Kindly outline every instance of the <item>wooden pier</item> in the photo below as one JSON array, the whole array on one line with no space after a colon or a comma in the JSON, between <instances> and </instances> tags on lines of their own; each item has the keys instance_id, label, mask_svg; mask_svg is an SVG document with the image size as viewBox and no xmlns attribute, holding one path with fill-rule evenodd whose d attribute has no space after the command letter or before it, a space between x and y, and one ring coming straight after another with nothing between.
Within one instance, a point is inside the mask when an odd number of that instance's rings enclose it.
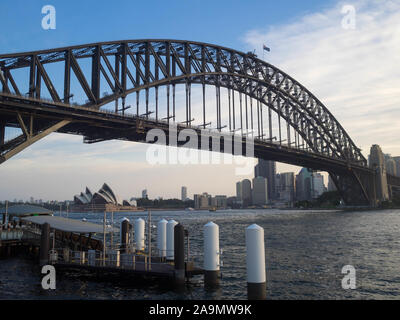
<instances>
[{"instance_id":1,"label":"wooden pier","mask_svg":"<svg viewBox=\"0 0 400 320\"><path fill-rule=\"evenodd\" d=\"M105 226L82 221L42 214L44 215L26 215L19 217L19 222L5 230L0 229L0 251L1 257L7 257L17 252L30 254L38 258L40 265L51 264L59 271L67 270L98 275L112 274L131 277L156 280L166 280L172 283L181 284L193 276L204 274L204 270L195 266L194 262L188 259L193 256L185 253L185 247L184 243L187 233L181 225L177 225L175 229L175 253L172 260L158 255L158 250L152 249L150 241L146 251L138 246L132 241L126 242L130 237L125 237L124 243L112 243L105 246L106 233L123 232L117 229L106 230ZM103 233L103 242L94 236ZM126 228L127 232L133 228Z\"/></svg>"}]
</instances>

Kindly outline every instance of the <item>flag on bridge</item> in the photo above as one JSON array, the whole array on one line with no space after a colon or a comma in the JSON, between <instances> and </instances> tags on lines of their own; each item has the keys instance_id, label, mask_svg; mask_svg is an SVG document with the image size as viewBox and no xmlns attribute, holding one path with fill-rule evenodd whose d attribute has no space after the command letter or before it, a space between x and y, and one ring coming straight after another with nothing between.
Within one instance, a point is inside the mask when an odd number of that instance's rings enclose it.
<instances>
[{"instance_id":1,"label":"flag on bridge","mask_svg":"<svg viewBox=\"0 0 400 320\"><path fill-rule=\"evenodd\" d=\"M263 45L263 50L267 50L265 51L270 52L270 48L265 45Z\"/></svg>"}]
</instances>

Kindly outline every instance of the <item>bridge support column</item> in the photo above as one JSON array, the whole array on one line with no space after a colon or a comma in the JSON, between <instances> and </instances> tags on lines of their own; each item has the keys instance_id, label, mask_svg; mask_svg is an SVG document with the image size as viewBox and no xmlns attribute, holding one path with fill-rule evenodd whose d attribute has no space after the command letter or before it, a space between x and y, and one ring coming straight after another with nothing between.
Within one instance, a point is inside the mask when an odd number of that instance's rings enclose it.
<instances>
[{"instance_id":1,"label":"bridge support column","mask_svg":"<svg viewBox=\"0 0 400 320\"><path fill-rule=\"evenodd\" d=\"M342 198L346 205L351 206L376 206L376 199L374 179L374 175L349 170L349 172L345 174L336 174L330 173L330 177L331 176Z\"/></svg>"}]
</instances>

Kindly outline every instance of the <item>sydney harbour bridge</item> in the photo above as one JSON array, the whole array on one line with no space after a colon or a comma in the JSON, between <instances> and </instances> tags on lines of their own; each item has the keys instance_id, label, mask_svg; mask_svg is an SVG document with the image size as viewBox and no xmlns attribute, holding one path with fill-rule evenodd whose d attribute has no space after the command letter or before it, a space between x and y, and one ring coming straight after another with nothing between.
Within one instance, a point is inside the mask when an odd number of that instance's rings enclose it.
<instances>
[{"instance_id":1,"label":"sydney harbour bridge","mask_svg":"<svg viewBox=\"0 0 400 320\"><path fill-rule=\"evenodd\" d=\"M83 136L84 144L116 139L128 141L146 142L146 132L155 128L167 131L173 123L177 133L188 128L198 131L207 130L221 136L221 146L225 135L240 136L243 145L241 154L245 155L246 138L251 137L254 142L254 157L286 163L328 172L347 205L376 205L379 200L379 191L382 172L379 168L370 168L364 156L342 126L317 97L289 75L251 53L246 53L212 44L177 40L129 40L89 44L31 52L0 55L0 163L4 162L42 138L54 132ZM400 178L384 173L389 188L400 188ZM185 146L185 142L178 142L178 146Z\"/></svg>"}]
</instances>

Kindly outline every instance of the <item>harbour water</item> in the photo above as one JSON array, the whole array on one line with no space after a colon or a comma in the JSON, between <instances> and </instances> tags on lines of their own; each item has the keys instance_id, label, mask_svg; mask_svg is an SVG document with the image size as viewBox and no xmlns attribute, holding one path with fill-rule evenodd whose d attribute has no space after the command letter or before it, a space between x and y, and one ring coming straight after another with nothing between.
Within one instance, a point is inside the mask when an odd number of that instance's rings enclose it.
<instances>
[{"instance_id":1,"label":"harbour water","mask_svg":"<svg viewBox=\"0 0 400 320\"><path fill-rule=\"evenodd\" d=\"M189 232L191 252L197 254L196 258L201 264L203 245L203 225L212 220L220 226L220 246L223 250L221 271L222 275L221 286L219 290L208 292L204 290L202 276L196 276L184 292L175 292L170 289L153 284L147 286L106 281L108 279L97 280L80 277L74 273L57 274L57 290L49 291L42 290L40 269L33 261L19 257L0 260L0 299L180 299L225 299L234 300L247 298L246 273L245 228L254 222L265 228L265 240L267 279L267 299L400 299L400 210L370 211L313 211L273 210L229 210L212 212L204 211L152 211L152 224L156 225L161 218L174 219L182 223ZM341 272L344 265L353 265L356 271L356 290L344 290L341 283L344 276ZM103 214L93 213L70 213L68 217L80 220L85 217L89 222L102 223ZM137 212L131 213L122 212L113 214L116 225L124 216L132 220L138 217L147 218L147 212ZM154 237L157 229L153 229Z\"/></svg>"}]
</instances>

